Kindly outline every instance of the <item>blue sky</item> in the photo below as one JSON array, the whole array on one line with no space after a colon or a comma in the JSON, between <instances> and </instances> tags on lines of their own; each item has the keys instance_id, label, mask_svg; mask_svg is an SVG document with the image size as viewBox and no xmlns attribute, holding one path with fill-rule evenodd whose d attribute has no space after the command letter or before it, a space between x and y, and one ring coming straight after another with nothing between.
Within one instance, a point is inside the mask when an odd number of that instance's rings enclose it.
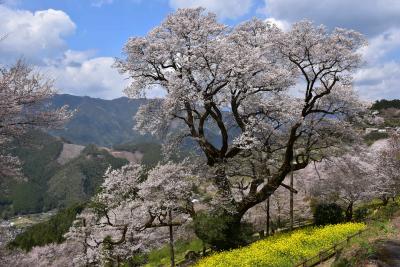
<instances>
[{"instance_id":1,"label":"blue sky","mask_svg":"<svg viewBox=\"0 0 400 267\"><path fill-rule=\"evenodd\" d=\"M71 19L76 25L76 33L66 38L69 48L75 50L85 50L96 49L98 56L115 56L120 54L122 46L129 36L138 35L145 35L147 31L158 24L171 10L165 1L160 0L139 2L137 1L117 1L112 4L103 4L100 6L96 6L97 1L81 0L53 0L25 1L21 0L18 8L26 9L31 11L51 9L61 10L68 14Z\"/></svg>"},{"instance_id":2,"label":"blue sky","mask_svg":"<svg viewBox=\"0 0 400 267\"><path fill-rule=\"evenodd\" d=\"M7 0L3 0L0 10L0 35L7 34L7 38L0 43L0 57L3 64L9 64L21 57L55 80L56 85L60 92L111 99L123 95L122 91L128 82L111 67L114 57L120 56L123 45L130 36L142 36L159 24L168 14L181 7L192 7L203 6L208 10L216 13L221 22L233 25L255 16L273 21L285 29L292 23L304 18L326 25L330 28L337 27L352 28L364 34L369 41L369 47L363 50L365 64L355 75L355 87L364 99L400 98L400 0L394 0L220 0Z\"/></svg>"},{"instance_id":3,"label":"blue sky","mask_svg":"<svg viewBox=\"0 0 400 267\"><path fill-rule=\"evenodd\" d=\"M61 10L67 14L76 25L76 29L74 34L66 38L69 48L75 50L88 50L95 49L98 56L116 56L121 53L121 49L128 37L145 35L148 31L160 24L167 15L175 10L174 6L167 0L102 0L19 0L17 1L10 1L9 7L26 10L33 12L40 10L46 10L50 9ZM255 14L257 9L262 8L263 1L248 1L251 5L250 11L239 16L219 18L225 23L232 25L256 15L264 16L261 14Z\"/></svg>"}]
</instances>

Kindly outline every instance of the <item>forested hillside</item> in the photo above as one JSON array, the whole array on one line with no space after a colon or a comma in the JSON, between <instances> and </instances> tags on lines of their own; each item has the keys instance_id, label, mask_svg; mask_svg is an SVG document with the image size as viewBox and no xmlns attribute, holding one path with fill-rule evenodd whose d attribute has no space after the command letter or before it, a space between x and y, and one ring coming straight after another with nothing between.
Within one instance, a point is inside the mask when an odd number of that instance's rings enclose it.
<instances>
[{"instance_id":1,"label":"forested hillside","mask_svg":"<svg viewBox=\"0 0 400 267\"><path fill-rule=\"evenodd\" d=\"M51 135L38 131L31 132L14 141L9 150L11 154L20 158L25 179L20 180L7 180L5 185L1 188L0 205L0 213L3 218L17 214L34 213L60 207L67 207L71 205L88 199L95 193L98 186L102 183L105 170L110 166L117 169L129 161L112 156L111 152L99 147L113 147L118 151L138 152L143 156L142 161L145 165L154 165L161 159L161 145L153 137L140 135L137 131L133 130L134 124L133 117L141 104L146 103L144 99L134 100L126 98L120 98L112 100L65 95L56 95L51 99L52 106L57 107L68 105L70 110L75 110L74 115L62 130L53 130L49 132ZM71 153L77 154L70 160L65 161L64 157ZM71 144L68 148L73 151L66 151L64 144ZM64 154L60 156L64 147ZM81 147L72 144L82 145Z\"/></svg>"},{"instance_id":2,"label":"forested hillside","mask_svg":"<svg viewBox=\"0 0 400 267\"><path fill-rule=\"evenodd\" d=\"M19 157L22 163L22 169L23 173L26 177L22 180L10 179L5 180L5 185L1 187L2 192L1 197L1 209L3 217L8 215L12 215L16 213L26 213L37 212L51 208L46 204L44 195L47 189L47 182L56 172L59 165L56 160L62 149L62 142L56 138L50 136L38 131L34 131L30 136L26 135L13 143L10 149L10 153Z\"/></svg>"},{"instance_id":3,"label":"forested hillside","mask_svg":"<svg viewBox=\"0 0 400 267\"><path fill-rule=\"evenodd\" d=\"M400 99L388 100L383 99L377 101L372 105L371 109L379 112L379 116L383 118L384 120L384 126L389 127L399 127L400 125Z\"/></svg>"},{"instance_id":4,"label":"forested hillside","mask_svg":"<svg viewBox=\"0 0 400 267\"><path fill-rule=\"evenodd\" d=\"M25 177L22 179L7 179L1 190L0 207L1 217L7 217L16 214L23 214L40 212L55 208L64 207L86 200L94 194L97 188L102 182L104 172L110 165L114 168L118 168L127 163L127 160L113 157L110 153L93 145L86 146L78 156L72 159L64 165L60 164L57 160L63 148L63 144L62 140L39 131L34 131L15 141L11 147L9 152L13 155L18 156L22 163L22 171Z\"/></svg>"},{"instance_id":5,"label":"forested hillside","mask_svg":"<svg viewBox=\"0 0 400 267\"><path fill-rule=\"evenodd\" d=\"M120 144L135 141L133 142L140 143L146 141L151 141L155 139L147 135L143 136L133 129L134 123L133 118L141 104L146 103L147 100L141 99L129 99L125 97L112 100L107 100L95 98L75 96L63 94L54 96L51 102L54 107L59 107L64 105L68 105L70 109L76 110L74 116L66 125L64 129L50 132L55 135L63 137L75 144L87 145L88 144L95 144L101 146L111 147L116 144Z\"/></svg>"},{"instance_id":6,"label":"forested hillside","mask_svg":"<svg viewBox=\"0 0 400 267\"><path fill-rule=\"evenodd\" d=\"M372 106L371 109L376 110L380 110L384 109L393 108L400 109L400 99L388 100L384 99L376 101Z\"/></svg>"},{"instance_id":7,"label":"forested hillside","mask_svg":"<svg viewBox=\"0 0 400 267\"><path fill-rule=\"evenodd\" d=\"M48 221L42 222L32 226L25 231L16 236L15 240L9 243L9 247L18 247L26 250L30 250L34 246L43 245L51 243L62 243L65 239L63 236L65 232L67 232L69 228L78 213L79 214L83 209L85 204L76 204L68 208L60 210L57 214L52 216Z\"/></svg>"}]
</instances>

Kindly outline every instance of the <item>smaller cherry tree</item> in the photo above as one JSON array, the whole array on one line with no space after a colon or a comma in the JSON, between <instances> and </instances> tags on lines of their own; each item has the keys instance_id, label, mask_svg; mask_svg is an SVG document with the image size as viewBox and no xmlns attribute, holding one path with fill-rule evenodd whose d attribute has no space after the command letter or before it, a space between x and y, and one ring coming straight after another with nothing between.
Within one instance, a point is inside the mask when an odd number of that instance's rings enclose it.
<instances>
[{"instance_id":1,"label":"smaller cherry tree","mask_svg":"<svg viewBox=\"0 0 400 267\"><path fill-rule=\"evenodd\" d=\"M8 142L25 133L28 129L35 128L41 128L58 127L62 125L71 117L72 113L67 111L67 105L55 110L50 108L46 101L53 96L55 92L52 81L46 78L42 75L36 72L22 61L17 61L13 66L9 67L0 66L0 178L20 175L19 162L18 158L12 156L7 154Z\"/></svg>"},{"instance_id":2,"label":"smaller cherry tree","mask_svg":"<svg viewBox=\"0 0 400 267\"><path fill-rule=\"evenodd\" d=\"M77 256L77 261L91 263L117 263L131 256L136 252L145 250L162 242L165 238L165 234L161 230L168 226L172 253L173 238L172 232L173 226L179 226L187 222L190 216L194 215L193 200L193 188L195 177L185 163L176 163L169 162L165 164L159 164L146 174L142 165L131 164L116 170L108 170L105 175L105 180L98 195L94 197L92 205L77 220L66 236L70 239L82 243L84 248L81 255Z\"/></svg>"},{"instance_id":3,"label":"smaller cherry tree","mask_svg":"<svg viewBox=\"0 0 400 267\"><path fill-rule=\"evenodd\" d=\"M400 134L392 134L391 136L383 147L379 149L376 155L376 167L378 171L378 179L379 183L377 185L381 190L381 198L385 205L388 203L389 197L394 197L400 193Z\"/></svg>"},{"instance_id":4,"label":"smaller cherry tree","mask_svg":"<svg viewBox=\"0 0 400 267\"><path fill-rule=\"evenodd\" d=\"M343 155L338 157L331 157L318 164L319 178L320 180L314 178L315 183L311 191L311 195L323 202L337 202L345 208L346 214L346 220L352 221L354 205L361 201L371 199L378 196L381 192L377 187L377 171L374 164L375 160L365 149L360 149L363 151L352 151L352 153Z\"/></svg>"}]
</instances>

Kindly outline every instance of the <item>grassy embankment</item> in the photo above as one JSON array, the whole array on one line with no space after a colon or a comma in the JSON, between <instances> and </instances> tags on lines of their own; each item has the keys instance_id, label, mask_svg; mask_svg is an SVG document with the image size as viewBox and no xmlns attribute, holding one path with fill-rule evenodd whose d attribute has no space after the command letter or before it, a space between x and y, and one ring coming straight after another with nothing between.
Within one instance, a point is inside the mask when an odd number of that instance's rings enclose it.
<instances>
[{"instance_id":1,"label":"grassy embankment","mask_svg":"<svg viewBox=\"0 0 400 267\"><path fill-rule=\"evenodd\" d=\"M364 266L370 259L374 258L376 251L376 243L378 240L393 239L399 239L399 229L392 223L396 220L399 220L400 214L400 198L397 198L394 202L390 202L387 206L382 206L379 200L372 202L364 207L367 207L370 213L366 221L368 231L364 232L361 236L353 239L349 245L336 258L331 266L336 267Z\"/></svg>"},{"instance_id":2,"label":"grassy embankment","mask_svg":"<svg viewBox=\"0 0 400 267\"><path fill-rule=\"evenodd\" d=\"M159 266L170 266L170 249L168 245L166 245L159 249L151 251L147 256L147 260L146 267ZM176 262L180 262L180 261L184 260L185 256L188 251L201 251L203 246L202 240L196 239L190 241L178 241L174 244L175 254L175 258Z\"/></svg>"}]
</instances>

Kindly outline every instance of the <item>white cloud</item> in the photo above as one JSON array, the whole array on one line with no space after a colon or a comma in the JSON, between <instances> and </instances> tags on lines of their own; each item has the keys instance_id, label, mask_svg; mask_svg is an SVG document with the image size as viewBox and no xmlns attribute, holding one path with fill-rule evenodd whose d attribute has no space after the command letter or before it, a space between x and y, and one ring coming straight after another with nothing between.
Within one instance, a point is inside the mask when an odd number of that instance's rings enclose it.
<instances>
[{"instance_id":1,"label":"white cloud","mask_svg":"<svg viewBox=\"0 0 400 267\"><path fill-rule=\"evenodd\" d=\"M114 64L114 58L108 57L92 57L94 51L77 51L67 50L62 59L51 62L46 66L41 68L41 71L51 78L55 80L56 86L63 93L82 96L89 96L107 99L113 99L124 96L123 90L129 85L130 81L120 74L116 69L111 66ZM148 98L153 98L165 96L165 91L161 87L155 86L147 95Z\"/></svg>"},{"instance_id":2,"label":"white cloud","mask_svg":"<svg viewBox=\"0 0 400 267\"><path fill-rule=\"evenodd\" d=\"M56 56L63 52L67 48L64 38L74 33L76 26L70 18L65 12L51 9L40 11L32 12L24 10L15 10L4 6L0 6L0 33L8 35L0 44L0 55L5 62L19 57L23 57L30 61L37 63L44 58L48 58Z\"/></svg>"},{"instance_id":3,"label":"white cloud","mask_svg":"<svg viewBox=\"0 0 400 267\"><path fill-rule=\"evenodd\" d=\"M392 28L374 37L369 39L369 45L361 50L361 52L365 61L365 65L355 74L355 85L362 97L369 99L380 99L385 98L387 99L400 98L400 61L395 58L400 56L400 28Z\"/></svg>"},{"instance_id":4,"label":"white cloud","mask_svg":"<svg viewBox=\"0 0 400 267\"><path fill-rule=\"evenodd\" d=\"M209 11L216 13L219 18L223 19L227 18L232 19L240 17L248 13L252 7L253 1L251 0L191 0L169 0L170 6L175 9L182 8L188 8L203 7Z\"/></svg>"},{"instance_id":5,"label":"white cloud","mask_svg":"<svg viewBox=\"0 0 400 267\"><path fill-rule=\"evenodd\" d=\"M111 99L119 97L123 95L122 90L128 85L128 81L113 68L114 59L110 57L98 57L90 58L91 52L73 51L68 50L63 59L52 64L42 68L42 71L48 76L54 79L57 87L61 92L76 95L85 95L107 99Z\"/></svg>"},{"instance_id":6,"label":"white cloud","mask_svg":"<svg viewBox=\"0 0 400 267\"><path fill-rule=\"evenodd\" d=\"M164 88L162 86L158 85L154 85L153 87L149 89L146 93L146 97L149 98L162 98L166 96L166 92Z\"/></svg>"},{"instance_id":7,"label":"white cloud","mask_svg":"<svg viewBox=\"0 0 400 267\"><path fill-rule=\"evenodd\" d=\"M92 6L99 7L100 7L106 4L111 4L115 1L111 0L93 0L92 2Z\"/></svg>"},{"instance_id":8,"label":"white cloud","mask_svg":"<svg viewBox=\"0 0 400 267\"><path fill-rule=\"evenodd\" d=\"M292 22L307 18L326 25L330 27L341 27L352 28L370 36L378 34L389 28L400 26L400 1L394 0L339 0L264 0L265 4L264 12L268 15L277 19Z\"/></svg>"},{"instance_id":9,"label":"white cloud","mask_svg":"<svg viewBox=\"0 0 400 267\"><path fill-rule=\"evenodd\" d=\"M279 28L284 31L286 31L290 29L290 23L284 20L279 20L272 17L268 18L264 21L271 23L272 24L274 24Z\"/></svg>"},{"instance_id":10,"label":"white cloud","mask_svg":"<svg viewBox=\"0 0 400 267\"><path fill-rule=\"evenodd\" d=\"M8 35L0 44L0 55L2 59L2 63L13 63L17 58L22 57L29 63L37 66L38 70L42 72L47 76L55 80L55 84L60 93L68 93L76 95L87 95L89 96L110 99L122 96L122 91L128 83L111 65L114 63L114 59L110 57L95 57L95 51L70 51L64 38L74 33L76 27L74 23L65 12L51 9L33 12L22 10L13 9L5 6L0 6L0 32Z\"/></svg>"},{"instance_id":11,"label":"white cloud","mask_svg":"<svg viewBox=\"0 0 400 267\"><path fill-rule=\"evenodd\" d=\"M375 63L384 60L387 55L394 51L400 52L400 28L394 28L387 30L380 34L372 38L368 42L368 46L364 47L361 51L364 57L368 64Z\"/></svg>"},{"instance_id":12,"label":"white cloud","mask_svg":"<svg viewBox=\"0 0 400 267\"><path fill-rule=\"evenodd\" d=\"M62 65L80 65L87 60L95 55L95 51L90 50L88 51L80 51L69 50L65 51L61 60L59 60ZM49 64L54 64L53 62L49 62Z\"/></svg>"},{"instance_id":13,"label":"white cloud","mask_svg":"<svg viewBox=\"0 0 400 267\"><path fill-rule=\"evenodd\" d=\"M394 98L400 99L400 62L392 61L384 63L373 65L375 66L366 67L357 72L355 76L355 87L359 93L362 98L371 99L396 99Z\"/></svg>"}]
</instances>

